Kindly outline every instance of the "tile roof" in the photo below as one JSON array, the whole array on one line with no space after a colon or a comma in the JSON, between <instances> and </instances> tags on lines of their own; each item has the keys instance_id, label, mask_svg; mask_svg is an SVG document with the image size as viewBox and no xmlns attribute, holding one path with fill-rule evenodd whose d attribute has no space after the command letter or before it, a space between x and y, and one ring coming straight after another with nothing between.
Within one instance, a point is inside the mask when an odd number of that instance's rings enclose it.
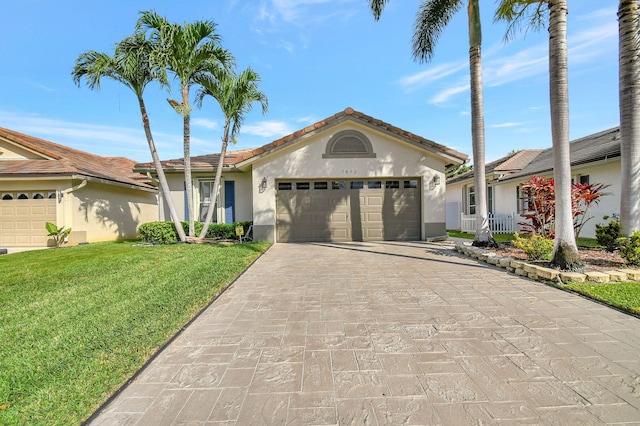
<instances>
[{"instance_id":1,"label":"tile roof","mask_svg":"<svg viewBox=\"0 0 640 426\"><path fill-rule=\"evenodd\" d=\"M571 166L574 166L620 156L620 134L619 127L613 128L571 141L570 146L570 150ZM552 148L548 148L540 153L537 157L521 170L506 177L502 180L507 180L553 171L553 152Z\"/></svg>"},{"instance_id":2,"label":"tile roof","mask_svg":"<svg viewBox=\"0 0 640 426\"><path fill-rule=\"evenodd\" d=\"M0 127L0 138L23 148L41 155L45 158L39 159L1 160L0 156L0 177L13 177L48 176L52 177L77 175L102 179L119 183L132 185L148 189L155 188L146 176L133 172L135 161L121 157L104 157L71 148L49 141Z\"/></svg>"},{"instance_id":3,"label":"tile roof","mask_svg":"<svg viewBox=\"0 0 640 426\"><path fill-rule=\"evenodd\" d=\"M485 172L487 176L494 174L505 174L515 172L525 167L543 151L541 150L520 150L522 151L513 152L499 159L486 164L485 165ZM447 179L447 183L449 184L458 182L473 178L474 174L472 169L466 172Z\"/></svg>"},{"instance_id":4,"label":"tile roof","mask_svg":"<svg viewBox=\"0 0 640 426\"><path fill-rule=\"evenodd\" d=\"M258 148L227 152L223 166L231 167L271 152L279 148L293 143L302 137L316 132L349 119L353 119L361 123L372 127L380 131L386 132L445 156L452 158L452 163L459 162L461 163L468 160L468 156L452 149L379 120L350 108L340 112ZM191 157L192 169L210 170L218 165L219 153L210 155L198 156ZM166 170L181 170L183 166L183 159L161 161ZM136 165L136 170L153 170L153 163L144 163Z\"/></svg>"}]
</instances>

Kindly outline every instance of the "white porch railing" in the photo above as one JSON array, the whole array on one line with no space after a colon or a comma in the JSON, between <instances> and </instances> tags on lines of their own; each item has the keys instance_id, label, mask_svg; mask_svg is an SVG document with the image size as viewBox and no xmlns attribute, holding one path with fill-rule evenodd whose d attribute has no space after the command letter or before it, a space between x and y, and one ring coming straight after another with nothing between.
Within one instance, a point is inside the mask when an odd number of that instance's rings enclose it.
<instances>
[{"instance_id":1,"label":"white porch railing","mask_svg":"<svg viewBox=\"0 0 640 426\"><path fill-rule=\"evenodd\" d=\"M488 216L490 231L495 234L512 233L516 231L515 217L514 213L507 215L495 215L490 213ZM461 216L461 231L464 232L475 233L476 229L476 219L475 215L469 215L462 213Z\"/></svg>"}]
</instances>

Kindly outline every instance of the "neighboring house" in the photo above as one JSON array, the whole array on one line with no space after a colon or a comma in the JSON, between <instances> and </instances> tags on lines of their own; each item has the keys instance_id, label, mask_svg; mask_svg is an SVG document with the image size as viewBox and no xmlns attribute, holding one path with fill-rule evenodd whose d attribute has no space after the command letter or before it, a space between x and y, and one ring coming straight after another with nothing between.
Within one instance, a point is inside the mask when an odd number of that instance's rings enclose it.
<instances>
[{"instance_id":1,"label":"neighboring house","mask_svg":"<svg viewBox=\"0 0 640 426\"><path fill-rule=\"evenodd\" d=\"M467 159L466 155L348 108L343 111L257 149L230 152L225 159L220 195L216 203L217 222L253 221L254 239L276 242L414 240L445 236L445 170L447 166L463 164ZM209 204L215 170L219 159L218 154L192 157L193 185L196 202L196 219L203 219ZM162 162L179 212L186 218L183 163L180 159ZM136 165L135 171L154 173L152 163ZM165 204L161 202L160 220L171 220Z\"/></svg>"},{"instance_id":2,"label":"neighboring house","mask_svg":"<svg viewBox=\"0 0 640 426\"><path fill-rule=\"evenodd\" d=\"M618 127L572 141L570 144L573 181L583 183L602 183L610 185L604 192L608 194L600 199L599 203L591 208L590 218L579 236L595 238L595 224L607 222L602 217L615 215L619 213L620 199L621 173L620 154L620 133ZM523 209L520 193L520 184L527 181L534 175L549 178L553 178L553 153L551 148L540 152L524 166L500 176L490 184L493 188L493 201L492 212L496 215L505 215L516 214L516 223L524 220L521 216ZM464 205L463 190L456 176L447 182L447 203L458 200ZM460 229L453 227L448 227L448 229ZM463 207L462 212L468 213Z\"/></svg>"},{"instance_id":3,"label":"neighboring house","mask_svg":"<svg viewBox=\"0 0 640 426\"><path fill-rule=\"evenodd\" d=\"M147 177L133 172L134 161L119 157L101 157L0 127L0 247L42 247L53 244L44 226L47 221L70 229L69 244L121 239L135 238L139 224L157 220L157 191Z\"/></svg>"},{"instance_id":4,"label":"neighboring house","mask_svg":"<svg viewBox=\"0 0 640 426\"><path fill-rule=\"evenodd\" d=\"M487 188L487 209L489 214L495 214L498 208L502 212L501 203L504 196L498 184L500 179L521 170L540 154L543 150L523 150L513 152L499 159L486 164L485 169ZM453 230L461 230L461 215L475 215L476 211L474 176L473 169L447 179L446 198L446 228Z\"/></svg>"}]
</instances>

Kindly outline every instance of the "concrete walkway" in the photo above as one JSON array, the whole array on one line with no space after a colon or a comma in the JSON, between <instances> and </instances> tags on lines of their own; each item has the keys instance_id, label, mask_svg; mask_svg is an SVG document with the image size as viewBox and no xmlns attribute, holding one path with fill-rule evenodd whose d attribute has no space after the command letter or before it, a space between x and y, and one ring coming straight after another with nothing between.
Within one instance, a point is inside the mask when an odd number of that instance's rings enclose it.
<instances>
[{"instance_id":1,"label":"concrete walkway","mask_svg":"<svg viewBox=\"0 0 640 426\"><path fill-rule=\"evenodd\" d=\"M291 425L564 424L640 424L640 321L599 304L457 255L446 243L276 244L139 375L91 424L98 425L229 424L248 425Z\"/></svg>"}]
</instances>

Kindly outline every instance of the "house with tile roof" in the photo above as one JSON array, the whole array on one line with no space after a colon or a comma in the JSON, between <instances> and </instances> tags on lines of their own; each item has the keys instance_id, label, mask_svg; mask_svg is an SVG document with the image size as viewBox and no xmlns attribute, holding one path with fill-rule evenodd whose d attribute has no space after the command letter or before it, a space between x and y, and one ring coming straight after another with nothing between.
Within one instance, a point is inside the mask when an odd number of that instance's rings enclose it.
<instances>
[{"instance_id":1,"label":"house with tile roof","mask_svg":"<svg viewBox=\"0 0 640 426\"><path fill-rule=\"evenodd\" d=\"M605 222L603 217L619 214L620 205L621 169L620 156L620 135L619 126L575 140L570 142L570 153L573 181L583 183L602 183L610 185L605 191L607 195L602 198L598 205L592 207L590 213L591 217L579 236L595 238L595 224ZM551 147L545 150L525 150L512 153L487 165L488 203L490 213L503 216L515 214L516 223L522 221L522 204L519 190L521 183L528 181L533 175L548 178L553 178L553 152ZM447 182L447 229L460 229L460 214L474 214L474 205L473 170L464 174L450 178Z\"/></svg>"},{"instance_id":2,"label":"house with tile roof","mask_svg":"<svg viewBox=\"0 0 640 426\"><path fill-rule=\"evenodd\" d=\"M253 221L254 239L276 242L418 240L445 236L445 171L448 166L462 164L468 159L466 155L347 107L343 111L256 149L229 152L225 158L220 194L215 202L217 222ZM202 220L210 203L211 188L219 158L217 154L192 157L193 188L195 195L197 220ZM184 171L182 159L162 161L177 209L186 217ZM134 170L141 173L154 173L153 164L137 164ZM170 217L165 203L160 201L160 218L167 221Z\"/></svg>"},{"instance_id":3,"label":"house with tile roof","mask_svg":"<svg viewBox=\"0 0 640 426\"><path fill-rule=\"evenodd\" d=\"M147 176L133 172L134 161L120 157L102 157L4 128L0 128L0 247L42 247L54 244L47 235L44 223L49 222L71 229L68 243L73 244L110 240L135 238L139 224L157 220L157 190Z\"/></svg>"}]
</instances>

